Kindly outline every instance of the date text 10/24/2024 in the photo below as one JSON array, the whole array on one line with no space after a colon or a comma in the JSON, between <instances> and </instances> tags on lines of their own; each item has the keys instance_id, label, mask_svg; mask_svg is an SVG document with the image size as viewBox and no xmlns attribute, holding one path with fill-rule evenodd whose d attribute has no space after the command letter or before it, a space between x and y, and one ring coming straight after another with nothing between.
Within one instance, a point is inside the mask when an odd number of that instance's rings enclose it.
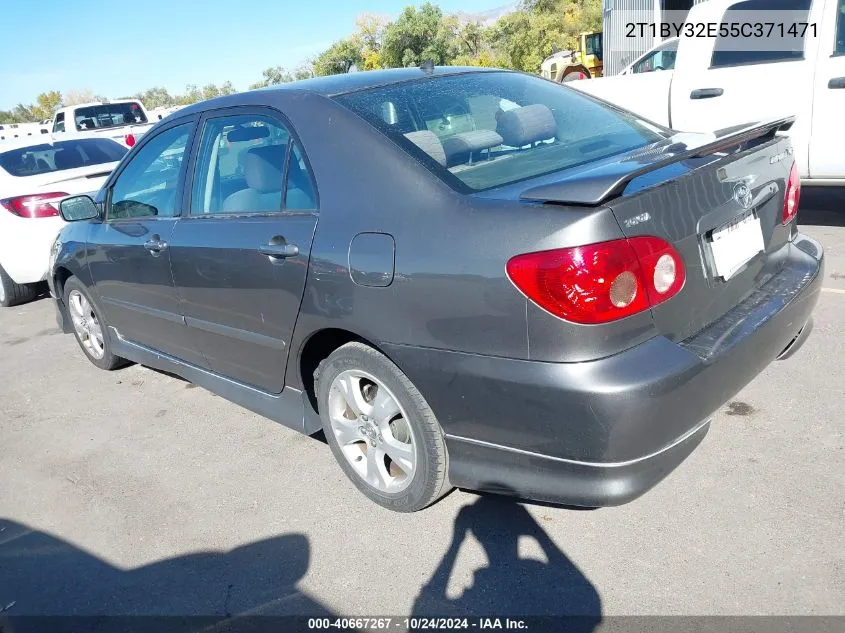
<instances>
[{"instance_id":1,"label":"date text 10/24/2024","mask_svg":"<svg viewBox=\"0 0 845 633\"><path fill-rule=\"evenodd\" d=\"M500 618L496 617L484 618L428 618L424 617L398 618L375 618L353 617L351 618L309 618L308 623L308 630L382 630L401 629L417 631L428 630L529 630L529 625L525 620L514 618Z\"/></svg>"}]
</instances>

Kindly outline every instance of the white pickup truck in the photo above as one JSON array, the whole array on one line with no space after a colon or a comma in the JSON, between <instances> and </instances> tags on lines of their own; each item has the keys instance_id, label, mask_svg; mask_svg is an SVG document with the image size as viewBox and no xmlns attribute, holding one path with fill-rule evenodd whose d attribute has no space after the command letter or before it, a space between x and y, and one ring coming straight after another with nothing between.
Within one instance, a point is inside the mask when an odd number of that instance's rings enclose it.
<instances>
[{"instance_id":1,"label":"white pickup truck","mask_svg":"<svg viewBox=\"0 0 845 633\"><path fill-rule=\"evenodd\" d=\"M710 132L740 124L795 115L797 120L789 130L800 174L805 184L845 185L845 13L845 0L795 0L788 3L790 14L806 15L802 50L781 51L758 43L741 50L727 46L716 29L715 37L690 36L685 32L676 40L661 43L630 65L623 75L571 82L569 86L621 106L657 123L682 131ZM785 3L778 0L709 0L693 7L687 15L686 24L734 24L739 14L745 19L751 11L759 10L760 22L771 21L773 15L781 15Z\"/></svg>"},{"instance_id":2,"label":"white pickup truck","mask_svg":"<svg viewBox=\"0 0 845 633\"><path fill-rule=\"evenodd\" d=\"M151 128L154 123L144 107L138 100L117 100L115 101L86 103L63 107L58 110L53 118L52 135L55 140L63 140L68 138L103 137L112 139L128 147L132 147L142 135Z\"/></svg>"}]
</instances>

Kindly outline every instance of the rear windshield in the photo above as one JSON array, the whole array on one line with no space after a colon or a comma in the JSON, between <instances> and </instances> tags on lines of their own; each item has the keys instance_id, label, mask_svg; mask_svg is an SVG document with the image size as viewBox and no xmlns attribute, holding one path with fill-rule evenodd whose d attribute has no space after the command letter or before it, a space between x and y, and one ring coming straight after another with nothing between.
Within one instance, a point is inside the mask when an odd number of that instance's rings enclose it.
<instances>
[{"instance_id":1,"label":"rear windshield","mask_svg":"<svg viewBox=\"0 0 845 633\"><path fill-rule=\"evenodd\" d=\"M17 148L0 152L0 167L11 175L17 177L23 177L119 161L129 149L110 139L77 139Z\"/></svg>"},{"instance_id":2,"label":"rear windshield","mask_svg":"<svg viewBox=\"0 0 845 633\"><path fill-rule=\"evenodd\" d=\"M659 141L667 136L667 131L561 85L534 76L505 72L484 72L428 79L339 95L335 99L355 112L404 148L454 187L465 192L484 190L601 159Z\"/></svg>"},{"instance_id":3,"label":"rear windshield","mask_svg":"<svg viewBox=\"0 0 845 633\"><path fill-rule=\"evenodd\" d=\"M75 110L74 115L75 126L78 131L122 126L147 123L147 119L139 104L134 102L126 102L82 107Z\"/></svg>"}]
</instances>

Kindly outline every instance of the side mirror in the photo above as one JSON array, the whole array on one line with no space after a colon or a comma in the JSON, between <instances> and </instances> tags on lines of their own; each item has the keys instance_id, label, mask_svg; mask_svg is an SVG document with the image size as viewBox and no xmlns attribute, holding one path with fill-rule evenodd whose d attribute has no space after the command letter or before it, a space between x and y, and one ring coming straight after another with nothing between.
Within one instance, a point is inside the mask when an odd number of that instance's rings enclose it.
<instances>
[{"instance_id":1,"label":"side mirror","mask_svg":"<svg viewBox=\"0 0 845 633\"><path fill-rule=\"evenodd\" d=\"M100 212L99 208L89 195L78 195L63 199L59 205L59 210L62 217L65 221L70 222L99 218Z\"/></svg>"}]
</instances>

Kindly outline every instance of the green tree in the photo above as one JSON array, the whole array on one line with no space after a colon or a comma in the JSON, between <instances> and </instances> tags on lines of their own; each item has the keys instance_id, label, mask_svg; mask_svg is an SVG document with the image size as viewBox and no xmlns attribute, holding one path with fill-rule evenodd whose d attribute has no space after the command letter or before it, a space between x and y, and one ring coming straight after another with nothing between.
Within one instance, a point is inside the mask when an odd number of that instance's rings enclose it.
<instances>
[{"instance_id":1,"label":"green tree","mask_svg":"<svg viewBox=\"0 0 845 633\"><path fill-rule=\"evenodd\" d=\"M557 50L576 49L580 32L593 32L601 29L601 0L537 0L524 3L523 8L503 17L491 27L488 36L493 48L501 54L509 67L530 72L538 72L542 61Z\"/></svg>"},{"instance_id":2,"label":"green tree","mask_svg":"<svg viewBox=\"0 0 845 633\"><path fill-rule=\"evenodd\" d=\"M209 83L201 89L202 100L208 100L219 96L220 92L219 88L213 83Z\"/></svg>"},{"instance_id":3,"label":"green tree","mask_svg":"<svg viewBox=\"0 0 845 633\"><path fill-rule=\"evenodd\" d=\"M31 113L29 121L40 121L48 119L52 119L56 111L62 104L62 94L58 91L49 91L38 95L36 99L36 104L28 107L29 112Z\"/></svg>"},{"instance_id":4,"label":"green tree","mask_svg":"<svg viewBox=\"0 0 845 633\"><path fill-rule=\"evenodd\" d=\"M227 80L219 87L219 95L224 96L234 94L239 91L236 90L231 82Z\"/></svg>"},{"instance_id":5,"label":"green tree","mask_svg":"<svg viewBox=\"0 0 845 633\"><path fill-rule=\"evenodd\" d=\"M176 97L175 100L177 105L189 105L203 100L203 94L196 84L187 84L184 93Z\"/></svg>"},{"instance_id":6,"label":"green tree","mask_svg":"<svg viewBox=\"0 0 845 633\"><path fill-rule=\"evenodd\" d=\"M390 23L385 29L383 45L380 55L384 67L404 67L418 65L430 59L436 64L448 64L456 52L454 48L454 36L453 23L444 23L442 11L435 5L427 2L417 9L411 6L406 7L395 22Z\"/></svg>"},{"instance_id":7,"label":"green tree","mask_svg":"<svg viewBox=\"0 0 845 633\"><path fill-rule=\"evenodd\" d=\"M312 78L315 76L313 66L313 62L309 62L302 64L295 69L293 73L294 80L300 80Z\"/></svg>"},{"instance_id":8,"label":"green tree","mask_svg":"<svg viewBox=\"0 0 845 633\"><path fill-rule=\"evenodd\" d=\"M27 122L30 120L21 117L20 113L17 107L11 110L5 111L0 111L0 123L8 124L15 123L20 123Z\"/></svg>"},{"instance_id":9,"label":"green tree","mask_svg":"<svg viewBox=\"0 0 845 633\"><path fill-rule=\"evenodd\" d=\"M273 66L262 71L263 78L261 81L254 83L249 86L249 89L255 89L295 81L294 76L283 67L281 66Z\"/></svg>"},{"instance_id":10,"label":"green tree","mask_svg":"<svg viewBox=\"0 0 845 633\"><path fill-rule=\"evenodd\" d=\"M135 94L133 98L141 101L146 109L150 109L171 107L176 104L176 99L170 95L166 88L162 87L152 87L143 92Z\"/></svg>"},{"instance_id":11,"label":"green tree","mask_svg":"<svg viewBox=\"0 0 845 633\"><path fill-rule=\"evenodd\" d=\"M362 46L366 49L378 52L382 46L386 27L391 23L386 16L370 13L362 13L356 19L357 34L360 39Z\"/></svg>"},{"instance_id":12,"label":"green tree","mask_svg":"<svg viewBox=\"0 0 845 633\"><path fill-rule=\"evenodd\" d=\"M385 16L369 13L363 13L356 18L356 24L357 30L353 37L358 39L361 45L362 70L371 70L383 67L381 55L385 31L390 22Z\"/></svg>"},{"instance_id":13,"label":"green tree","mask_svg":"<svg viewBox=\"0 0 845 633\"><path fill-rule=\"evenodd\" d=\"M362 67L364 60L362 43L358 36L354 36L336 42L325 51L314 58L313 67L315 76L323 76L349 72L353 66Z\"/></svg>"}]
</instances>

